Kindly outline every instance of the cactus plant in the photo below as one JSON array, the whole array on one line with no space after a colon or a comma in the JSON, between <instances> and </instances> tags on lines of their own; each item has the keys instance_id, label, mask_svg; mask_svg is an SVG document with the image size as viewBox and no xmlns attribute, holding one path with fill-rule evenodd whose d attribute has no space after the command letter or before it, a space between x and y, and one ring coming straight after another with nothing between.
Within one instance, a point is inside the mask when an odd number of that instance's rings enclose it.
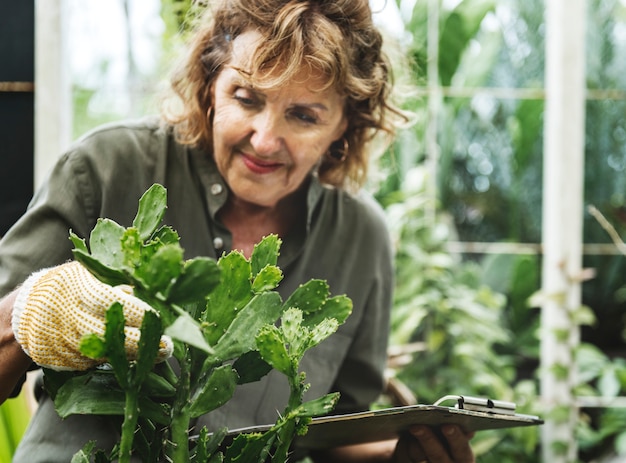
<instances>
[{"instance_id":1,"label":"cactus plant","mask_svg":"<svg viewBox=\"0 0 626 463\"><path fill-rule=\"evenodd\" d=\"M225 254L217 261L203 257L184 260L178 234L168 226L160 226L166 206L166 189L156 183L140 198L138 211L131 227L125 228L109 219L100 219L90 234L89 243L70 232L75 258L105 283L132 285L135 294L155 308L155 313L147 312L142 323L137 360L127 360L124 348L124 318L121 305L116 303L107 310L105 336L89 335L81 342L81 353L94 358L106 358L109 367L73 373L44 370L45 382L60 416L85 413L123 416L120 444L107 453L90 442L74 456L73 463L110 461L129 462L132 454L147 462L155 462L164 457L170 461L200 463L221 461L287 462L289 446L296 435L305 432L311 417L327 413L334 408L339 395L335 392L303 404L303 395L307 388L305 372L299 371L299 363L306 351L331 335L351 312L352 302L345 296L331 297L326 281L312 280L302 285L283 303L276 289L283 277L277 263L281 240L275 235L268 236L256 245L249 260L236 251ZM291 390L287 407L268 432L238 435L229 446L222 445L227 430L202 430L196 438L190 439L188 432L192 419L216 409L229 400L238 384L258 380L273 368L285 374ZM160 340L164 333L174 340L174 356L181 367L177 376L167 362L155 364ZM149 445L150 442L163 442L162 446Z\"/></svg>"}]
</instances>

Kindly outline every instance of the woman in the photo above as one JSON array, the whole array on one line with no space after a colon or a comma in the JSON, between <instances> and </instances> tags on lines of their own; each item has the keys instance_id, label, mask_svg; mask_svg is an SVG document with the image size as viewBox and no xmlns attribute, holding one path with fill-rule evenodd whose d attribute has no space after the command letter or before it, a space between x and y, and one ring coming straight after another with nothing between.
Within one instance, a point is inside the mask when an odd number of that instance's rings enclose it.
<instances>
[{"instance_id":1,"label":"woman","mask_svg":"<svg viewBox=\"0 0 626 463\"><path fill-rule=\"evenodd\" d=\"M372 136L391 133L401 114L389 101L389 69L381 50L382 38L373 25L367 0L298 1L294 0L221 0L211 7L209 19L201 18L186 58L173 78L174 104L165 105L161 122L150 120L105 126L82 138L63 156L25 214L0 243L0 294L6 294L0 306L0 399L4 399L31 363L76 369L82 362L79 352L40 357L40 342L68 334L48 335L52 322L39 328L31 321L41 279L57 277L61 264L71 258L68 230L87 237L98 217L108 217L126 226L132 221L139 196L153 183L162 183L168 190L169 207L164 221L178 231L188 258L199 255L216 257L234 248L248 256L260 238L274 232L284 240L278 264L286 275L279 289L283 297L313 277L327 280L333 294L346 294L353 300L353 313L337 333L304 358L302 366L310 382L312 397L339 390L341 397L336 413L366 410L382 391L392 287L392 251L381 210L359 187L365 179ZM66 461L90 439L97 439L100 448L112 446L117 438L114 427L103 417L75 416L61 421L45 393L14 461ZM417 427L410 436L394 441L332 449L314 456L317 461L393 461L470 462L474 459L466 436L457 427L444 428L445 444L428 428ZM271 374L260 382L243 386L225 406L199 419L199 425L239 427L274 422L288 395L281 378ZM46 306L62 317L67 304L50 301ZM99 291L112 291L104 285Z\"/></svg>"}]
</instances>

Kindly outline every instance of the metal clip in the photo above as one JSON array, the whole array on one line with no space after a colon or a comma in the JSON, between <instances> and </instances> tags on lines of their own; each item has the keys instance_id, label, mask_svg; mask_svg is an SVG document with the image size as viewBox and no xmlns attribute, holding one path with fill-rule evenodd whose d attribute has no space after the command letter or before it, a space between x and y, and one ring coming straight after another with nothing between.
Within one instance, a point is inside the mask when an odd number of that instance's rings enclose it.
<instances>
[{"instance_id":1,"label":"metal clip","mask_svg":"<svg viewBox=\"0 0 626 463\"><path fill-rule=\"evenodd\" d=\"M456 400L455 408L460 409L498 414L515 415L516 404L512 402L467 396L453 395L445 396L433 404L437 406L448 400Z\"/></svg>"}]
</instances>

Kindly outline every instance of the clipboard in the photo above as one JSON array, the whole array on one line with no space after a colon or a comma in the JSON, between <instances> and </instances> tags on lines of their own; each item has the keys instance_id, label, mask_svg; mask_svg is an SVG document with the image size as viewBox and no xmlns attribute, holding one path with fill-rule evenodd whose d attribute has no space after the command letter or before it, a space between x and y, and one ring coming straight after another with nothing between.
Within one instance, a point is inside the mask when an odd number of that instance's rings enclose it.
<instances>
[{"instance_id":1,"label":"clipboard","mask_svg":"<svg viewBox=\"0 0 626 463\"><path fill-rule=\"evenodd\" d=\"M342 415L333 415L313 418L305 435L296 437L294 443L297 447L310 450L331 448L338 446L380 441L395 438L407 431L410 426L419 424L437 427L447 424L456 424L467 432L525 426L537 426L545 422L537 416L515 413L515 403L461 396L446 396L432 405L415 405L387 408ZM271 426L256 426L230 431L231 435L240 433L263 432ZM444 400L457 400L456 406L446 406L440 405Z\"/></svg>"}]
</instances>

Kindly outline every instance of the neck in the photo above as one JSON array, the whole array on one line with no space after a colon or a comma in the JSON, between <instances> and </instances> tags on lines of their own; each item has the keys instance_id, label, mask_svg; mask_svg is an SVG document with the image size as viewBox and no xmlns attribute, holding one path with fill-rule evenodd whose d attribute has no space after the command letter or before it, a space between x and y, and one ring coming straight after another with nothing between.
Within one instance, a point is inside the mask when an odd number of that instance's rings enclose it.
<instances>
[{"instance_id":1,"label":"neck","mask_svg":"<svg viewBox=\"0 0 626 463\"><path fill-rule=\"evenodd\" d=\"M275 234L283 238L296 226L299 221L305 220L306 212L306 188L302 188L282 199L273 206L262 206L245 201L231 195L225 205L219 213L219 218L232 234L233 243L232 248L242 251L245 256L249 258L255 245L264 237L271 234Z\"/></svg>"}]
</instances>

